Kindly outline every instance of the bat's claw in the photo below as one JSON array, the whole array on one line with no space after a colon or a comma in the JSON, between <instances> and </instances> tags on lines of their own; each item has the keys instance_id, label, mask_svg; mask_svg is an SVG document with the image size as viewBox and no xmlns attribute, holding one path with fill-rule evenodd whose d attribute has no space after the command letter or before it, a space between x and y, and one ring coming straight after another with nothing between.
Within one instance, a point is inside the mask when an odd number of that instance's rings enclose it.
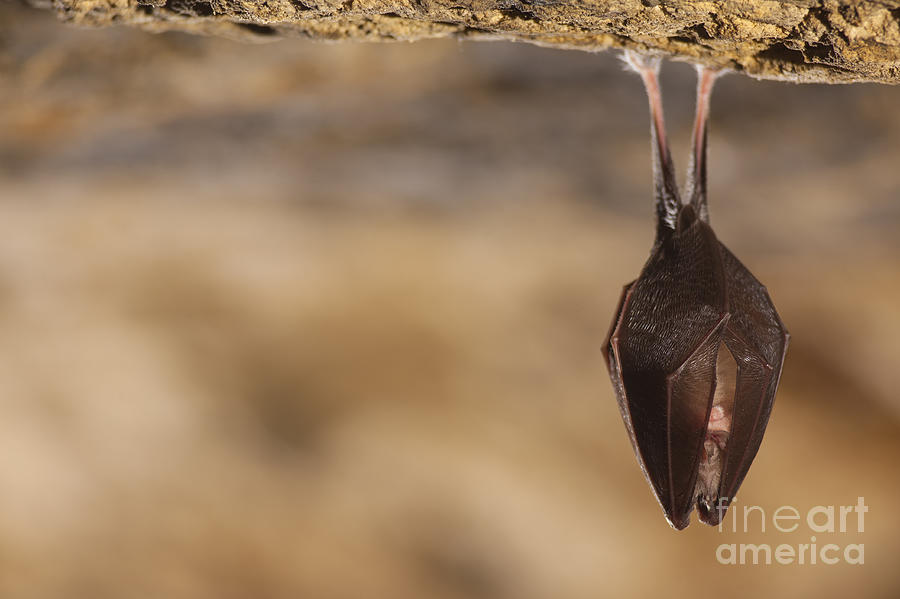
<instances>
[{"instance_id":1,"label":"bat's claw","mask_svg":"<svg viewBox=\"0 0 900 599\"><path fill-rule=\"evenodd\" d=\"M660 56L641 53L634 50L624 50L620 58L624 63L626 68L641 74L649 73L658 74L662 60Z\"/></svg>"},{"instance_id":2,"label":"bat's claw","mask_svg":"<svg viewBox=\"0 0 900 599\"><path fill-rule=\"evenodd\" d=\"M694 65L699 78L708 77L714 80L721 76L731 72L731 69L725 67L711 66L698 63Z\"/></svg>"}]
</instances>

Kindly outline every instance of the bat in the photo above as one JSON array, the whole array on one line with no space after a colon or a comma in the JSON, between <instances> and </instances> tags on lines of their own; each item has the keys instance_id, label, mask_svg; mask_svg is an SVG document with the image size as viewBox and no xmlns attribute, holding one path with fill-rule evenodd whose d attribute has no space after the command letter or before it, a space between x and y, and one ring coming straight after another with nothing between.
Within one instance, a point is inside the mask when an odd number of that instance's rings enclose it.
<instances>
[{"instance_id":1,"label":"bat","mask_svg":"<svg viewBox=\"0 0 900 599\"><path fill-rule=\"evenodd\" d=\"M637 279L625 286L603 351L622 417L641 468L672 527L679 531L688 526L695 506L700 520L710 525L718 525L735 496L759 448L771 413L789 337L766 289L718 239L709 224L706 187L707 120L710 94L718 71L699 67L697 102L685 203L680 198L666 136L658 77L659 59L626 52L624 62L641 75L650 102L651 140L657 227L651 254Z\"/></svg>"}]
</instances>

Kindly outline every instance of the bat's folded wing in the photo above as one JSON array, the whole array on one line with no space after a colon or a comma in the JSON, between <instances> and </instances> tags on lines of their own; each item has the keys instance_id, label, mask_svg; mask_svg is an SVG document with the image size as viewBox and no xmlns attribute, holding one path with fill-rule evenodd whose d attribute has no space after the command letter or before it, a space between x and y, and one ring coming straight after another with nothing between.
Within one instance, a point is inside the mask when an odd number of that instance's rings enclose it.
<instances>
[{"instance_id":1,"label":"bat's folded wing","mask_svg":"<svg viewBox=\"0 0 900 599\"><path fill-rule=\"evenodd\" d=\"M722 256L729 292L729 306L732 316L725 331L724 342L734 357L738 369L734 403L734 412L719 492L724 507L733 500L760 446L774 402L775 395L789 339L789 335L775 309L766 289L726 247L721 245Z\"/></svg>"}]
</instances>

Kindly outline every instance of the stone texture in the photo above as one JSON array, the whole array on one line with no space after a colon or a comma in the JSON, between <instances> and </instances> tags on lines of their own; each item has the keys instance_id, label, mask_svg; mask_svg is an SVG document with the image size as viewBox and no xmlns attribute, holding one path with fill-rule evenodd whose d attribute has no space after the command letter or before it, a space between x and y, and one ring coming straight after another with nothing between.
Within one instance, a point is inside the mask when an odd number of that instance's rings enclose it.
<instances>
[{"instance_id":1,"label":"stone texture","mask_svg":"<svg viewBox=\"0 0 900 599\"><path fill-rule=\"evenodd\" d=\"M503 39L589 51L625 47L661 52L677 59L728 67L758 78L806 82L844 83L866 81L900 83L900 1L773 1L761 0L706 2L639 0L309 0L52 0L32 3L55 10L61 19L74 24L93 26L127 24L153 31L177 30L249 40L297 36L330 41L356 40L405 41L451 36L467 39Z\"/></svg>"}]
</instances>

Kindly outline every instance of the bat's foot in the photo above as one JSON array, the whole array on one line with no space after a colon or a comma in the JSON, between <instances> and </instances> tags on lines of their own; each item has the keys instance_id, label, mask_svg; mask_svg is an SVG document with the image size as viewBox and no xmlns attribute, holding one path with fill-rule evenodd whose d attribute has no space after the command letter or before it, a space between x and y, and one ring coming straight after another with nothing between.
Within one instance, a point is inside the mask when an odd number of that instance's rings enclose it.
<instances>
[{"instance_id":1,"label":"bat's foot","mask_svg":"<svg viewBox=\"0 0 900 599\"><path fill-rule=\"evenodd\" d=\"M661 56L643 54L633 50L624 50L620 58L624 63L626 68L634 71L643 76L650 75L655 76L659 71L661 63Z\"/></svg>"},{"instance_id":2,"label":"bat's foot","mask_svg":"<svg viewBox=\"0 0 900 599\"><path fill-rule=\"evenodd\" d=\"M722 67L713 67L701 64L695 64L699 80L708 79L711 81L731 71L729 69Z\"/></svg>"}]
</instances>

